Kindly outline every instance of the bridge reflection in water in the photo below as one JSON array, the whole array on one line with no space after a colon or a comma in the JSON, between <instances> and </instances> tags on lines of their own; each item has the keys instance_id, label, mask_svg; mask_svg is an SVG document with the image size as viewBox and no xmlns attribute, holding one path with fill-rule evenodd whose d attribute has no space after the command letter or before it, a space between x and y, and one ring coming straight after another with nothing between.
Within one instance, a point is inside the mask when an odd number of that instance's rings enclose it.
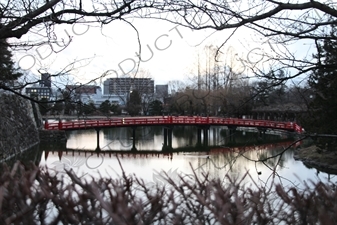
<instances>
[{"instance_id":1,"label":"bridge reflection in water","mask_svg":"<svg viewBox=\"0 0 337 225\"><path fill-rule=\"evenodd\" d=\"M94 172L92 168L101 172L105 170L119 170L117 159L121 160L124 169L131 173L140 173L145 177L152 176L153 169L159 171L163 169L178 168L184 171L190 167L188 162L193 162L195 167L198 168L206 163L207 165L215 164L223 166L228 164L232 167L235 162L238 163L237 158L243 153L254 156L258 154L262 155L261 150L268 152L268 156L275 154L274 149L285 147L292 143L292 139L288 139L288 133L272 132L266 132L265 138L261 138L259 132L255 129L236 129L234 134L229 131L227 127L211 127L209 130L209 141L207 146L202 145L198 145L197 128L194 126L175 126L172 132L172 149L163 148L163 127L159 126L149 127L137 128L135 136L137 140L136 144L137 150L132 150L133 142L133 132L131 127L101 129L100 134L102 138L100 143L102 147L100 150L95 149L96 142L95 131L91 129L78 131L67 131L68 139L67 147L59 148L55 146L51 148L40 148L44 151L42 157L41 165L47 165L48 167L69 168L90 174Z\"/></svg>"},{"instance_id":2,"label":"bridge reflection in water","mask_svg":"<svg viewBox=\"0 0 337 225\"><path fill-rule=\"evenodd\" d=\"M44 151L44 157L47 162L47 160L49 155L58 156L59 160L61 160L63 156L77 156L90 157L92 156L103 157L101 156L110 158L115 157L123 158L127 157L136 158L142 158L168 156L171 160L174 154L185 153L201 153L209 155L219 154L224 153L232 153L234 152L239 153L243 153L249 151L253 151L259 149L272 149L280 147L295 147L300 146L301 142L292 141L288 140L289 141L276 142L278 143L257 144L249 146L238 146L234 147L216 146L200 146L202 147L194 146L196 147L189 146L176 148L169 151L165 150L160 151L154 150L147 150L135 151L131 150L127 151L115 150L89 150L79 149L47 150Z\"/></svg>"},{"instance_id":3,"label":"bridge reflection in water","mask_svg":"<svg viewBox=\"0 0 337 225\"><path fill-rule=\"evenodd\" d=\"M163 149L163 125L158 126L138 126L134 134L131 126L100 129L101 148L95 151L96 143L96 133L94 129L66 131L68 136L67 145L62 148L55 146L45 148L41 146L42 153L39 164L64 172L64 168L73 169L80 176L85 173L90 177L95 177L95 174L109 178L119 174L121 166L118 162L119 158L126 174L134 174L151 182L157 180L156 171L176 171L184 173L190 173L193 166L193 172L201 174L205 171L209 172L213 178L223 178L230 173L235 177L244 176L248 170L253 173L255 178L264 182L269 182L271 173L285 177L288 182L298 181L298 176L303 181L312 181L318 178L329 177L324 173L319 173L315 170L306 168L302 162L293 160L293 150L287 151L281 155L277 155L294 141L287 141L289 131L284 133L271 131L261 132L257 128L244 129L238 128L232 131L226 126L210 126L208 133L208 145L198 146L197 126L175 125L172 131L172 149ZM248 159L256 160L267 159L264 163L256 163ZM137 150L132 150L134 139Z\"/></svg>"},{"instance_id":4,"label":"bridge reflection in water","mask_svg":"<svg viewBox=\"0 0 337 225\"><path fill-rule=\"evenodd\" d=\"M294 139L290 138L287 132L271 131L267 131L264 138L260 136L260 132L254 128L237 128L233 133L225 126L211 126L209 130L209 140L207 146L202 145L198 147L197 126L174 126L172 133L172 149L163 149L163 126L148 126L146 127L137 127L135 136L137 150L132 150L133 142L133 132L131 127L105 128L100 131L101 140L100 144L101 150L95 150L96 144L96 132L92 129L76 131L67 131L68 140L66 148L61 149L53 148L45 148L42 157L41 166L45 165L51 168L59 169L60 172L64 168L72 168L80 174L92 174L101 173L105 176L115 176L117 170L120 175L119 159L127 174L136 174L145 179L151 180L155 173L154 170L167 172L177 170L185 173L190 173L190 168L202 168L197 170L200 172L203 170L208 171L216 178L219 173L223 175L228 172L228 168L233 168L232 173L243 175L246 170L245 168L255 170L255 163L251 164L245 157L255 159L259 159L276 155L286 147L292 143ZM284 157L288 160L292 160L292 151L287 151ZM267 161L270 165L278 163L279 157ZM260 165L257 170L262 171L262 177L268 173L264 173L265 165ZM281 160L280 165L285 161ZM227 169L217 169L225 167Z\"/></svg>"},{"instance_id":5,"label":"bridge reflection in water","mask_svg":"<svg viewBox=\"0 0 337 225\"><path fill-rule=\"evenodd\" d=\"M224 127L211 127L208 131L208 137L206 138L202 135L197 135L198 131L196 127L180 127L176 126L171 131L170 138L166 139L164 134L166 128L160 127L139 127L136 131L132 128L111 128L101 129L99 134L101 138L97 144L96 134L95 130L67 131L67 145L58 149L81 149L101 151L111 150L124 151L137 151L150 150L170 152L177 148L188 148L190 147L203 150L216 146L224 146L228 147L237 146L246 146L264 143L279 142L289 138L294 138L293 134L289 133L270 132L262 133L255 130L237 130L234 132ZM200 142L201 136L204 141Z\"/></svg>"},{"instance_id":6,"label":"bridge reflection in water","mask_svg":"<svg viewBox=\"0 0 337 225\"><path fill-rule=\"evenodd\" d=\"M179 148L173 149L169 152L161 151L113 151L109 150L103 151L68 149L61 151L56 150L52 151L44 150L40 166L45 165L58 171L62 171L64 168L69 169L73 169L80 177L84 174L95 177L103 175L109 177L113 177L122 173L118 172L122 167L126 174L134 174L148 180L155 179L156 171L165 171L169 173L176 170L185 173L190 173L191 166L200 176L203 171L209 171L214 178L223 176L227 173L239 174L243 175L248 168L255 170L256 165L245 158L246 157L254 160L268 158L268 165L274 165L279 164L279 168L283 168L287 160L292 160L292 151L287 151L283 158L286 160L279 160L279 156L271 159L271 156L276 155L286 147L292 144L292 140L278 143L235 147L211 146L207 149L202 149L193 147ZM268 169L262 164L256 168L265 176ZM119 165L118 160L122 163Z\"/></svg>"}]
</instances>

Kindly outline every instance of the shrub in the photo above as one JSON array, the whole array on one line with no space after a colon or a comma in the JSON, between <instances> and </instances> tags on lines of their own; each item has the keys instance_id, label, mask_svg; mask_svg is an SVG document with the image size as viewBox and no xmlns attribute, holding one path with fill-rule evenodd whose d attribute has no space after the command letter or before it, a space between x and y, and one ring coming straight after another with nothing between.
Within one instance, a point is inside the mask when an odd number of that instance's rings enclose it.
<instances>
[{"instance_id":1,"label":"shrub","mask_svg":"<svg viewBox=\"0 0 337 225\"><path fill-rule=\"evenodd\" d=\"M7 224L145 224L300 224L333 224L337 219L337 199L336 190L323 183L318 183L307 186L306 191L300 191L293 187L285 188L276 184L269 188L256 186L245 187L243 183L244 177L240 179L232 179L228 176L225 182L219 180L209 179L207 173L201 178L181 175L178 179L171 179L167 174L162 177L167 181L165 185L154 185L150 186L143 181L134 176L124 174L117 179L108 178L92 179L81 179L71 171L66 171L64 177L47 169L42 169L34 165L25 166L18 162L11 169L5 165L0 178L0 224ZM249 176L248 172L245 176Z\"/></svg>"}]
</instances>

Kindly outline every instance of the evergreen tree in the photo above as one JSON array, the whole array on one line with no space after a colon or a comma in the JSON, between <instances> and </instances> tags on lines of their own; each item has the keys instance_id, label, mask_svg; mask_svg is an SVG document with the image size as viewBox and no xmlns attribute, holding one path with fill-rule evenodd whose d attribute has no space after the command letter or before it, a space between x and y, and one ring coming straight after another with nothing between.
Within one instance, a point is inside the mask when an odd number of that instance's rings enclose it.
<instances>
[{"instance_id":1,"label":"evergreen tree","mask_svg":"<svg viewBox=\"0 0 337 225\"><path fill-rule=\"evenodd\" d=\"M105 100L104 103L103 101L99 107L99 110L106 115L109 115L110 113L111 108L111 104L109 100Z\"/></svg>"},{"instance_id":2,"label":"evergreen tree","mask_svg":"<svg viewBox=\"0 0 337 225\"><path fill-rule=\"evenodd\" d=\"M162 102L158 100L155 100L151 102L149 107L149 111L150 115L162 115L163 111L163 105L162 107L163 103Z\"/></svg>"},{"instance_id":3,"label":"evergreen tree","mask_svg":"<svg viewBox=\"0 0 337 225\"><path fill-rule=\"evenodd\" d=\"M141 110L141 97L138 91L137 90L133 90L130 94L130 97L128 103L127 101L127 105L126 109L129 114L129 115L134 116L139 115L139 114Z\"/></svg>"},{"instance_id":4,"label":"evergreen tree","mask_svg":"<svg viewBox=\"0 0 337 225\"><path fill-rule=\"evenodd\" d=\"M111 104L111 112L113 112L113 114L118 115L122 114L121 113L121 109L119 105L117 104Z\"/></svg>"},{"instance_id":5,"label":"evergreen tree","mask_svg":"<svg viewBox=\"0 0 337 225\"><path fill-rule=\"evenodd\" d=\"M12 54L9 50L9 48L8 44L6 40L0 40L0 84L6 83L6 82L15 80L21 76L22 75L14 65L14 63L12 60Z\"/></svg>"},{"instance_id":6,"label":"evergreen tree","mask_svg":"<svg viewBox=\"0 0 337 225\"><path fill-rule=\"evenodd\" d=\"M56 103L52 106L51 110L53 111L51 112L57 115L60 115L62 111L63 111L65 107L64 106L64 102L54 102Z\"/></svg>"},{"instance_id":7,"label":"evergreen tree","mask_svg":"<svg viewBox=\"0 0 337 225\"><path fill-rule=\"evenodd\" d=\"M96 108L93 102L89 102L89 104L83 104L81 108L81 114L89 115L94 113L96 109Z\"/></svg>"},{"instance_id":8,"label":"evergreen tree","mask_svg":"<svg viewBox=\"0 0 337 225\"><path fill-rule=\"evenodd\" d=\"M332 39L326 40L320 45L318 54L314 56L318 59L318 69L314 71L309 80L309 84L311 88L315 91L315 95L313 96L313 100L309 106L311 117L307 120L306 124L309 130L310 131L320 133L337 134L337 44L336 29L334 26L331 33Z\"/></svg>"},{"instance_id":9,"label":"evergreen tree","mask_svg":"<svg viewBox=\"0 0 337 225\"><path fill-rule=\"evenodd\" d=\"M44 98L42 98L39 103L40 114L41 113L43 115L45 115L50 111L51 107L49 103L48 104L48 99Z\"/></svg>"}]
</instances>

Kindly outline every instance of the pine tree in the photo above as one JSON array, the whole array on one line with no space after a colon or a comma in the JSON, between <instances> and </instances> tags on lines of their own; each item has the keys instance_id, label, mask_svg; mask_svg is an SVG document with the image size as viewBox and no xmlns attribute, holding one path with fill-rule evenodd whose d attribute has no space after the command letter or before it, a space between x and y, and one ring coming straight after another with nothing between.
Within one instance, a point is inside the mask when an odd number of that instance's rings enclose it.
<instances>
[{"instance_id":1,"label":"pine tree","mask_svg":"<svg viewBox=\"0 0 337 225\"><path fill-rule=\"evenodd\" d=\"M337 134L337 49L336 28L332 26L332 30L331 34L332 38L323 42L319 47L318 52L315 56L318 61L318 69L314 71L309 80L309 84L311 88L315 91L315 96L313 96L313 100L309 107L311 114L311 118L307 122L308 127L310 131L320 133L333 134Z\"/></svg>"},{"instance_id":2,"label":"pine tree","mask_svg":"<svg viewBox=\"0 0 337 225\"><path fill-rule=\"evenodd\" d=\"M127 103L127 105L126 109L129 114L129 115L134 116L139 115L139 114L141 110L141 97L138 91L136 90L134 90L130 93L129 100Z\"/></svg>"},{"instance_id":3,"label":"pine tree","mask_svg":"<svg viewBox=\"0 0 337 225\"><path fill-rule=\"evenodd\" d=\"M7 82L8 81L13 81L17 79L22 75L15 66L13 61L12 60L12 53L10 52L8 44L6 40L0 40L0 84L3 84Z\"/></svg>"},{"instance_id":4,"label":"pine tree","mask_svg":"<svg viewBox=\"0 0 337 225\"><path fill-rule=\"evenodd\" d=\"M149 111L150 115L162 115L163 111L163 105L162 107L163 103L162 102L158 100L155 100L151 102L149 106Z\"/></svg>"}]
</instances>

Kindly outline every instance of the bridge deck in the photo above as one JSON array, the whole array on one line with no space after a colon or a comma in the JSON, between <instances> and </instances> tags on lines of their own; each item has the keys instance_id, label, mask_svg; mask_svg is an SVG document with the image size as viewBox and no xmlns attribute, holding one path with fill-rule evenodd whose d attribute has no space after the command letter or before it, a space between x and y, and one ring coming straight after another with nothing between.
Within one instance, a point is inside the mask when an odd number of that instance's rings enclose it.
<instances>
[{"instance_id":1,"label":"bridge deck","mask_svg":"<svg viewBox=\"0 0 337 225\"><path fill-rule=\"evenodd\" d=\"M262 120L243 119L233 118L209 117L202 117L196 116L192 117L186 116L157 116L153 117L124 117L126 118L118 117L109 119L91 120L62 121L51 123L45 122L45 129L50 130L75 130L93 128L116 127L144 126L172 125L201 125L224 126L253 127L262 128L279 129L289 131L294 131L300 133L302 132L302 127L297 124L293 122L285 122Z\"/></svg>"}]
</instances>

